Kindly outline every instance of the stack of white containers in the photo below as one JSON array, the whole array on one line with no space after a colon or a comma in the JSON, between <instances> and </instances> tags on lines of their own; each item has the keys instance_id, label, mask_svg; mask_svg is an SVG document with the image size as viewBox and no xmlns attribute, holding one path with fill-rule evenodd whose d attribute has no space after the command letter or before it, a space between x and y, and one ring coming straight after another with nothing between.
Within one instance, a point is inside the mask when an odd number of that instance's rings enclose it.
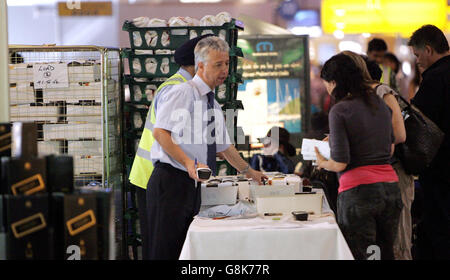
<instances>
[{"instance_id":1,"label":"stack of white containers","mask_svg":"<svg viewBox=\"0 0 450 280\"><path fill-rule=\"evenodd\" d=\"M33 68L38 66L41 62L31 63L10 64L10 87L11 121L33 121L42 124L42 133L38 140L38 151L40 156L65 153L74 156L74 169L75 175L91 174L102 175L103 168L102 139L103 135L102 118L102 93L101 66L100 62L79 60L70 62L67 67L69 86L62 88L47 88L36 90L34 86ZM116 91L118 86L114 80L108 80L107 93Z\"/></svg>"}]
</instances>

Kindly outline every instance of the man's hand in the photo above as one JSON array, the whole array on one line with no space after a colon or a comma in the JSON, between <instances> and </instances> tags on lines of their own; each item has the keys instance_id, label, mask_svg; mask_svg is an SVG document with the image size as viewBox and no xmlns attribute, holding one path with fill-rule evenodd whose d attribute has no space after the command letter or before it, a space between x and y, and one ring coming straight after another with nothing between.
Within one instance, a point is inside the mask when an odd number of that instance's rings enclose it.
<instances>
[{"instance_id":1,"label":"man's hand","mask_svg":"<svg viewBox=\"0 0 450 280\"><path fill-rule=\"evenodd\" d=\"M201 182L206 181L205 179L201 179L197 177L197 175L196 168L210 168L206 165L201 163L197 163L197 167L195 165L195 161L193 160L189 160L186 164L186 168L190 177L195 180Z\"/></svg>"},{"instance_id":2,"label":"man's hand","mask_svg":"<svg viewBox=\"0 0 450 280\"><path fill-rule=\"evenodd\" d=\"M259 171L257 171L251 168L250 167L246 174L247 179L248 178L252 178L254 181L258 182L259 185L261 185L263 179L267 180L269 178L261 172Z\"/></svg>"}]
</instances>

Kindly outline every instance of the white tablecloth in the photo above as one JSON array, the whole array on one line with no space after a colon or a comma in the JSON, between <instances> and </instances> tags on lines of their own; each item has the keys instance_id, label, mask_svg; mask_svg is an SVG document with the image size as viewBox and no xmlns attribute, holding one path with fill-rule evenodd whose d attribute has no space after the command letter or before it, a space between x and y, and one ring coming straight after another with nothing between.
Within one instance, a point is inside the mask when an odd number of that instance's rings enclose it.
<instances>
[{"instance_id":1,"label":"white tablecloth","mask_svg":"<svg viewBox=\"0 0 450 280\"><path fill-rule=\"evenodd\" d=\"M320 216L310 215L308 221L296 221L292 215L282 216L280 220L274 220L270 217L256 217L248 219L224 219L218 220L196 217L190 226L187 235L180 257L183 260L337 260L348 260L354 258L340 230L332 213L326 213Z\"/></svg>"}]
</instances>

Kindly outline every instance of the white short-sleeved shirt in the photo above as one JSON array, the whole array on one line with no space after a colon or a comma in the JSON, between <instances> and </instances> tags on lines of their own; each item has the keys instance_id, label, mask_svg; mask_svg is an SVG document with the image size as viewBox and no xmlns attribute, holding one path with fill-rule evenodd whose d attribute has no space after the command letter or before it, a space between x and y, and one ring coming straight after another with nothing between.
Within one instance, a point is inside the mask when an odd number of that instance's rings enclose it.
<instances>
[{"instance_id":1,"label":"white short-sleeved shirt","mask_svg":"<svg viewBox=\"0 0 450 280\"><path fill-rule=\"evenodd\" d=\"M207 104L207 95L211 90L209 87L199 76L195 75L191 81L173 86L168 91L158 93L158 98L155 102L155 112L156 120L153 128L159 128L171 131L172 138L180 147L189 158L193 159L197 158L198 162L205 164L207 163L207 143L213 139L207 136L211 129L208 129ZM215 121L215 130L216 152L224 152L231 144L230 138L228 134L222 110L218 102L214 99ZM156 140L152 146L151 153L152 162L154 163L158 161L170 164L176 168L186 171L185 167L166 153L159 143Z\"/></svg>"}]
</instances>

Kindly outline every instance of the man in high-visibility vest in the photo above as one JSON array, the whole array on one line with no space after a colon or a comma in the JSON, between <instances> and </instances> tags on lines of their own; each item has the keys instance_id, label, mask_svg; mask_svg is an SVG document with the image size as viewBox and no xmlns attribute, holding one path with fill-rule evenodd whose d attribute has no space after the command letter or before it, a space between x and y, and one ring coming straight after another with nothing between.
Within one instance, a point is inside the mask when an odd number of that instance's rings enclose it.
<instances>
[{"instance_id":1,"label":"man in high-visibility vest","mask_svg":"<svg viewBox=\"0 0 450 280\"><path fill-rule=\"evenodd\" d=\"M156 92L147 116L145 125L129 176L129 180L133 185L137 186L136 190L136 194L138 201L138 208L140 225L142 240L142 255L143 259L148 259L147 252L148 240L146 194L147 185L154 168L150 156L150 152L154 141L153 132L153 126L155 122L155 110L156 98L164 92L168 90L175 85L191 80L195 74L194 49L198 41L210 35L210 34L191 39L185 43L176 50L174 55L175 61L180 67L178 71L159 86Z\"/></svg>"},{"instance_id":2,"label":"man in high-visibility vest","mask_svg":"<svg viewBox=\"0 0 450 280\"><path fill-rule=\"evenodd\" d=\"M383 39L379 38L373 38L368 44L367 57L368 55L369 60L372 60L376 62L380 68L382 72L382 76L380 82L388 85L397 92L399 92L396 82L395 78L395 74L389 66L383 65L385 55L388 49L386 43Z\"/></svg>"}]
</instances>

